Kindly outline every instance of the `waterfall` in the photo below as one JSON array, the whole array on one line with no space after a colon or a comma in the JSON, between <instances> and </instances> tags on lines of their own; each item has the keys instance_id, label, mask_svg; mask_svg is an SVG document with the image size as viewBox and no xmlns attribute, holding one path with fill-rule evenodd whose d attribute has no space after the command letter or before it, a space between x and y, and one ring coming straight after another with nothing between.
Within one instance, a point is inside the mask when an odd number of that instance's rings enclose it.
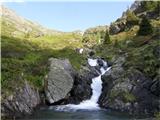
<instances>
[{"instance_id":1,"label":"waterfall","mask_svg":"<svg viewBox=\"0 0 160 120\"><path fill-rule=\"evenodd\" d=\"M100 109L98 103L97 103L102 91L102 84L101 75L105 74L105 72L109 70L112 67L107 67L107 62L106 62L102 60L100 61L104 63L103 64L100 69L100 73L101 72L98 77L92 78L92 82L91 86L92 90L92 95L90 99L89 100L85 100L81 102L81 103L77 105L73 104L63 105L57 106L56 110L61 111L76 110L74 111L79 110L96 110ZM88 59L88 64L93 67L96 66L100 65L99 64L97 59Z\"/></svg>"}]
</instances>

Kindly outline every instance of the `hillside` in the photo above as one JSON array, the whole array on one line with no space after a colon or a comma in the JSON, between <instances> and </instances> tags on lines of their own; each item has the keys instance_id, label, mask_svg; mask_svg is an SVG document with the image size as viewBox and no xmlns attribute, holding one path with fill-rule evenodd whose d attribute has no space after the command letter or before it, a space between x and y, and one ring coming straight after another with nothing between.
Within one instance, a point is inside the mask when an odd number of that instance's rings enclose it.
<instances>
[{"instance_id":1,"label":"hillside","mask_svg":"<svg viewBox=\"0 0 160 120\"><path fill-rule=\"evenodd\" d=\"M2 35L9 35L17 37L19 36L20 37L29 37L29 36L26 35L30 35L30 37L38 37L48 34L48 35L53 34L59 34L63 33L63 32L55 30L51 30L42 26L39 24L35 22L30 21L20 16L14 11L5 7L6 6L1 5L1 11L0 11L2 14L1 21L2 25L2 29L5 29L2 31ZM6 28L3 28L4 27Z\"/></svg>"},{"instance_id":2,"label":"hillside","mask_svg":"<svg viewBox=\"0 0 160 120\"><path fill-rule=\"evenodd\" d=\"M137 1L132 5L130 9L123 13L122 17L118 19L110 25L109 31L110 33L110 44L104 44L92 47L96 50L96 55L103 57L106 61L110 59L115 64L113 70L111 71L111 75L107 75L103 78L105 82L104 87L104 91L99 101L103 107L105 107L122 111L128 111L134 114L139 114L143 115L145 111L145 114L153 114L158 116L159 112L158 102L160 89L159 90L160 76L160 53L159 55L160 47L160 43L159 42L160 38L160 34L159 30L160 26L159 13L157 11L159 4L158 2L145 2L141 1L137 6ZM143 23L141 21L145 22L148 20L152 27L152 31L147 33L150 30L146 27L143 31L146 35L141 35L139 32Z\"/></svg>"},{"instance_id":3,"label":"hillside","mask_svg":"<svg viewBox=\"0 0 160 120\"><path fill-rule=\"evenodd\" d=\"M81 41L82 35L77 32L69 32L69 33L53 30L48 29L36 23L30 21L16 14L14 11L2 6L2 16L0 20L1 22L1 30L2 28L1 37L1 46L2 60L1 58L2 64L2 91L2 100L13 93L15 92L15 88L19 88L23 85L25 80L29 81L32 85L41 90L43 90L43 80L47 71L47 62L50 57L61 58L68 58L73 65L75 69L79 69L81 64L83 63L83 56L78 54L74 49L83 47ZM16 85L15 83L16 80Z\"/></svg>"}]
</instances>

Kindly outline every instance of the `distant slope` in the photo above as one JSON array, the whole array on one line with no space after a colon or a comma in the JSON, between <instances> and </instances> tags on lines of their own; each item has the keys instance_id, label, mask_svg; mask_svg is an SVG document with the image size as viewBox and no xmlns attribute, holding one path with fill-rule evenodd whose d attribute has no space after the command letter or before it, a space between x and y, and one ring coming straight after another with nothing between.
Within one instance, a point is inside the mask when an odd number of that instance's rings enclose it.
<instances>
[{"instance_id":1,"label":"distant slope","mask_svg":"<svg viewBox=\"0 0 160 120\"><path fill-rule=\"evenodd\" d=\"M14 11L5 7L6 6L1 5L1 11L0 11L2 15L1 17L2 29L2 35L21 36L21 37L26 36L26 34L31 36L33 37L37 37L42 36L46 34L60 34L64 32L62 32L57 30L53 30L46 28L35 22L33 22L24 18L20 16Z\"/></svg>"},{"instance_id":2,"label":"distant slope","mask_svg":"<svg viewBox=\"0 0 160 120\"><path fill-rule=\"evenodd\" d=\"M2 101L10 95L14 94L16 88L19 88L23 86L26 79L31 85L40 90L43 90L43 81L46 73L48 69L47 63L49 58L54 57L54 58L69 59L71 63L75 69L80 69L81 65L83 64L85 59L83 55L79 55L75 50L76 48L83 47L81 40L82 36L78 31L72 32L63 32L55 30L51 30L44 27L38 24L28 20L18 15L13 11L8 8L1 6L1 12L2 16L0 20L1 24L1 59L2 65L1 69L2 73L1 78L2 92L3 90L2 97Z\"/></svg>"},{"instance_id":3,"label":"distant slope","mask_svg":"<svg viewBox=\"0 0 160 120\"><path fill-rule=\"evenodd\" d=\"M66 47L71 47L75 48L78 47L82 47L81 40L81 35L79 31L71 32L64 32L56 30L52 30L42 26L42 25L39 24L26 19L18 15L17 13L10 9L5 7L6 6L1 5L1 11L0 11L2 15L0 20L1 24L1 36L14 37L22 39L24 39L24 38L30 41L30 42L34 42L35 44L39 44L42 48L42 46L49 47L53 49L62 49Z\"/></svg>"}]
</instances>

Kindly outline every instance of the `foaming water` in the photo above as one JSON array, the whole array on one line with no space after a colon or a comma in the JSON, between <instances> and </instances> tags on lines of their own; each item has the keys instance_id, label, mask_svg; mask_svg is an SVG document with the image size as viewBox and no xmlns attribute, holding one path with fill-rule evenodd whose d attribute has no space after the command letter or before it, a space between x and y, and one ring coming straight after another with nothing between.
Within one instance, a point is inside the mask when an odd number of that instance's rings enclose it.
<instances>
[{"instance_id":1,"label":"foaming water","mask_svg":"<svg viewBox=\"0 0 160 120\"><path fill-rule=\"evenodd\" d=\"M90 99L89 100L85 100L81 102L81 103L77 105L73 104L61 105L56 107L56 110L59 111L66 111L73 110L71 111L82 110L99 110L100 108L99 109L99 104L97 103L102 91L102 84L101 75L106 74L104 73L110 69L110 68L111 67L107 68L107 62L103 61L103 65L100 69L101 73L98 77L92 78L92 82L91 86L92 90L92 95ZM91 66L97 66L98 64L97 59L88 59L88 64Z\"/></svg>"},{"instance_id":2,"label":"foaming water","mask_svg":"<svg viewBox=\"0 0 160 120\"><path fill-rule=\"evenodd\" d=\"M89 57L88 62L88 64L91 66L97 66L98 65L97 60L98 59L90 59Z\"/></svg>"}]
</instances>

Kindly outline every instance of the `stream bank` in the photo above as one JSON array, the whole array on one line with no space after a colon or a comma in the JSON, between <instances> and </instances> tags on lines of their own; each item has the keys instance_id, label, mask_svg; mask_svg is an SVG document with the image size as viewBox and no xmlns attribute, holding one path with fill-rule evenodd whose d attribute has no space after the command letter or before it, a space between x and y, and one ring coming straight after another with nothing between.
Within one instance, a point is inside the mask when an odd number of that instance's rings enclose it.
<instances>
[{"instance_id":1,"label":"stream bank","mask_svg":"<svg viewBox=\"0 0 160 120\"><path fill-rule=\"evenodd\" d=\"M78 104L82 101L91 98L92 92L91 86L92 78L97 77L100 71L99 70L102 63L102 59L98 59L99 66L92 67L88 65L82 67L81 72L76 72L70 64L69 60L65 59L61 59L49 58L49 65L50 71L46 78L45 89L45 95L46 103L41 102L45 100L41 98L44 94L40 93L36 90L26 83L24 89L16 91L18 92L2 104L2 113L13 118L20 118L25 115L29 114L31 115L36 114L36 110L39 113L45 114L46 111L55 113L53 109L55 105ZM140 71L134 70L130 70L125 71L123 65L126 60L124 55L115 60L111 61L113 63L111 69L106 73L102 77L103 84L102 85L102 92L98 101L99 105L106 110L116 110L120 112L126 112L135 116L143 116L146 118L151 115L151 116L159 110L158 98L156 92L158 89L156 83L151 83L149 78L146 78ZM37 109L33 112L38 105L43 103L48 105L50 105L42 112L41 107ZM50 88L47 83L52 83ZM59 78L65 78L60 80ZM48 93L51 93L49 97ZM53 106L51 109L49 106ZM104 110L102 113L104 114ZM153 90L155 91L148 91ZM57 113L60 114L62 113Z\"/></svg>"}]
</instances>

